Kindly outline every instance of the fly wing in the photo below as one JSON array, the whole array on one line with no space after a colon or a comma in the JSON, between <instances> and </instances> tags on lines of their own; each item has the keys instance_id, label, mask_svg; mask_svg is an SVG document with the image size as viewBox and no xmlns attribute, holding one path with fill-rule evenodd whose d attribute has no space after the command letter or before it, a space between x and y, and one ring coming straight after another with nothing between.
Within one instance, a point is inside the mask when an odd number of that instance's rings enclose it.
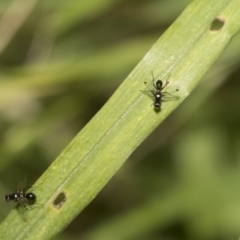
<instances>
[{"instance_id":1,"label":"fly wing","mask_svg":"<svg viewBox=\"0 0 240 240\"><path fill-rule=\"evenodd\" d=\"M27 198L23 197L19 197L17 200L17 201L21 206L25 207L29 205L28 200Z\"/></svg>"},{"instance_id":2,"label":"fly wing","mask_svg":"<svg viewBox=\"0 0 240 240\"><path fill-rule=\"evenodd\" d=\"M19 182L16 190L17 193L24 193L25 191L26 182L26 178L21 182Z\"/></svg>"}]
</instances>

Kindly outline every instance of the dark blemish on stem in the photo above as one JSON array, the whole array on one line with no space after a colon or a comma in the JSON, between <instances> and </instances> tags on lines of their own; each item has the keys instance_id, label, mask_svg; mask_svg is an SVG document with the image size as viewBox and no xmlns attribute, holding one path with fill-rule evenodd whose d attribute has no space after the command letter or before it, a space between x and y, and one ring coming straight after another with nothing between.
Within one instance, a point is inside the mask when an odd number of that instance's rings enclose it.
<instances>
[{"instance_id":1,"label":"dark blemish on stem","mask_svg":"<svg viewBox=\"0 0 240 240\"><path fill-rule=\"evenodd\" d=\"M57 210L58 208L58 210L62 208L62 207L66 201L67 200L66 195L66 193L64 192L60 192L62 193L59 193L57 197L55 199L53 203L53 205Z\"/></svg>"},{"instance_id":2,"label":"dark blemish on stem","mask_svg":"<svg viewBox=\"0 0 240 240\"><path fill-rule=\"evenodd\" d=\"M225 19L224 19L220 17L219 17L215 19L214 19L210 27L210 31L218 31L222 29L225 23Z\"/></svg>"}]
</instances>

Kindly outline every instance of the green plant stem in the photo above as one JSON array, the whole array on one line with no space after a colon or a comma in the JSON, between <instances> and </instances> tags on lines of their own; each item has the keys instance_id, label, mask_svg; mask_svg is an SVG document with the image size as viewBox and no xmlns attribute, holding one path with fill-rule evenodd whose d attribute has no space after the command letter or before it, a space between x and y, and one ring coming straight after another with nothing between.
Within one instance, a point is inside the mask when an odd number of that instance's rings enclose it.
<instances>
[{"instance_id":1,"label":"green plant stem","mask_svg":"<svg viewBox=\"0 0 240 240\"><path fill-rule=\"evenodd\" d=\"M238 0L213 0L211 1L204 0L192 2L175 22L155 44L112 96L106 104L66 148L43 175L36 184L37 188L35 192L42 207L37 206L24 212L24 221L15 208L0 226L0 239L28 240L33 239L51 239L68 225L93 199L122 165L129 156L166 117L187 97L213 63L217 59L240 28L240 5ZM151 70L156 78L165 81L170 74L169 82L166 91L172 92L179 87L178 100L164 102L160 113L154 112L151 99L138 90L146 90L143 83L147 78L151 83ZM224 26L218 31L210 31L211 24L216 17L221 17L225 22ZM60 208L54 207L53 202L62 191L67 195Z\"/></svg>"}]
</instances>

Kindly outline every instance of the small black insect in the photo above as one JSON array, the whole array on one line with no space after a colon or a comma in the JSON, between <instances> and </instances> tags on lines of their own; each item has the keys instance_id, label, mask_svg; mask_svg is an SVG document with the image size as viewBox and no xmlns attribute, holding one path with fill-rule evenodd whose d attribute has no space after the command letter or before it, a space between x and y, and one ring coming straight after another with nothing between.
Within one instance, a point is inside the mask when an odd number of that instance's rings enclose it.
<instances>
[{"instance_id":1,"label":"small black insect","mask_svg":"<svg viewBox=\"0 0 240 240\"><path fill-rule=\"evenodd\" d=\"M163 86L163 84L162 80L157 80L155 84L155 82L153 74L153 72L151 72L152 74L152 83L153 81L154 90L145 91L148 92L150 91L154 97L154 109L157 113L158 112L161 110L162 98L168 95L173 96L170 93L166 92L162 92L163 89L167 86L169 82L167 80ZM146 82L143 83L147 84ZM177 91L179 90L177 89L176 89Z\"/></svg>"},{"instance_id":2,"label":"small black insect","mask_svg":"<svg viewBox=\"0 0 240 240\"><path fill-rule=\"evenodd\" d=\"M8 202L13 201L18 203L22 206L25 207L32 204L36 201L36 196L35 194L31 192L27 193L27 191L25 187L26 179L24 181L19 183L17 188L14 193L5 195L5 201Z\"/></svg>"}]
</instances>

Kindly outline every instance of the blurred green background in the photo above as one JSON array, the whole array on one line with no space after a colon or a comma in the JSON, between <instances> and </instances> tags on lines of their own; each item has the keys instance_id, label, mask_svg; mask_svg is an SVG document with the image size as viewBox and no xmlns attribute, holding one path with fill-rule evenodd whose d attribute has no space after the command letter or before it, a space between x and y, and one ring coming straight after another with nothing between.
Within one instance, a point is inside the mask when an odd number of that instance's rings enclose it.
<instances>
[{"instance_id":1,"label":"blurred green background","mask_svg":"<svg viewBox=\"0 0 240 240\"><path fill-rule=\"evenodd\" d=\"M30 185L35 182L74 137L97 112L160 36L180 14L190 1L184 0L129 0L51 1L1 0L0 5L0 140L0 192L2 196L15 190L17 183L26 177ZM123 167L96 198L56 239L110 240L203 239L223 240L228 239L237 239L240 235L240 101L239 88L240 38L238 35L191 95L132 155ZM0 212L1 222L15 205L3 202ZM139 89L132 90L137 91L144 89L144 79L140 79Z\"/></svg>"}]
</instances>

